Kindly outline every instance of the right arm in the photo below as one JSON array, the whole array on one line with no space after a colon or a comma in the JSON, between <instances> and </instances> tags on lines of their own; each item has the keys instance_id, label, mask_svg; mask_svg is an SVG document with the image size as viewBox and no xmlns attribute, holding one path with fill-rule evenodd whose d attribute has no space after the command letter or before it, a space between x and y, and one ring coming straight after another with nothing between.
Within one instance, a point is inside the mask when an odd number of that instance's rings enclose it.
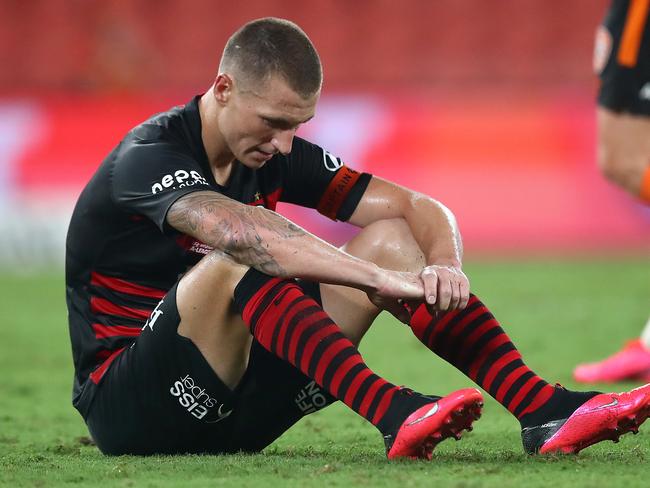
<instances>
[{"instance_id":1,"label":"right arm","mask_svg":"<svg viewBox=\"0 0 650 488\"><path fill-rule=\"evenodd\" d=\"M369 293L402 298L423 298L422 284L416 274L383 270L374 264L354 257L327 243L273 211L260 207L245 205L218 193L209 191L186 194L171 205L167 215L167 222L171 227L231 256L236 261L273 276L302 278L309 280L358 288Z\"/></svg>"}]
</instances>

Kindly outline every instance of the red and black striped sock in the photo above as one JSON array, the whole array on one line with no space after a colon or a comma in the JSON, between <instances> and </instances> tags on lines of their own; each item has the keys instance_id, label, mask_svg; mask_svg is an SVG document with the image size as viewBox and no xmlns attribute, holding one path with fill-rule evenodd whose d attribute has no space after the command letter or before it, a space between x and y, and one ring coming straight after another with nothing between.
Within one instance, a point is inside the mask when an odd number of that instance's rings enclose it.
<instances>
[{"instance_id":1,"label":"red and black striped sock","mask_svg":"<svg viewBox=\"0 0 650 488\"><path fill-rule=\"evenodd\" d=\"M554 395L556 388L545 381L525 365L519 352L489 310L476 296L471 295L466 309L430 315L425 305L420 305L413 315L410 324L413 332L428 348L460 370L489 393L493 397L520 420L525 416L534 412L547 403Z\"/></svg>"},{"instance_id":2,"label":"red and black striped sock","mask_svg":"<svg viewBox=\"0 0 650 488\"><path fill-rule=\"evenodd\" d=\"M402 389L381 378L367 367L358 351L316 301L310 297L293 281L272 278L254 270L249 270L235 289L235 302L242 312L242 317L256 340L269 351L293 365L378 428L384 435L398 427L409 414L424 404L418 397L402 394Z\"/></svg>"}]
</instances>

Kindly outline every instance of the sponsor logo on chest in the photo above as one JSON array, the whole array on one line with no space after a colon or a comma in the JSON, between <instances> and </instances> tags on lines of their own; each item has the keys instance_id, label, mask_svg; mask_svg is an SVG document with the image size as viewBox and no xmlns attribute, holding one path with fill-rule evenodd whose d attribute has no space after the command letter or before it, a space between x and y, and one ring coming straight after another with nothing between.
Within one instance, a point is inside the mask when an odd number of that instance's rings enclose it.
<instances>
[{"instance_id":1,"label":"sponsor logo on chest","mask_svg":"<svg viewBox=\"0 0 650 488\"><path fill-rule=\"evenodd\" d=\"M196 171L187 171L182 169L163 176L160 181L153 184L151 188L152 195L168 189L176 189L193 186L199 184L209 186L209 184L205 178Z\"/></svg>"},{"instance_id":2,"label":"sponsor logo on chest","mask_svg":"<svg viewBox=\"0 0 650 488\"><path fill-rule=\"evenodd\" d=\"M194 240L190 246L188 250L188 251L193 252L199 254L206 255L214 249L214 248L200 241L196 240Z\"/></svg>"}]
</instances>

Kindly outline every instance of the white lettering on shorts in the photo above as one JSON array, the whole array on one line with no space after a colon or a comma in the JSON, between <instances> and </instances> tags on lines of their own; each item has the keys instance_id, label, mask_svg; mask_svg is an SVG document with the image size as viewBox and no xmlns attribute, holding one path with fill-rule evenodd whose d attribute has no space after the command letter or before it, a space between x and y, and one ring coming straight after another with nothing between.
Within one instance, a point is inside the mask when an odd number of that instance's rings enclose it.
<instances>
[{"instance_id":1,"label":"white lettering on shorts","mask_svg":"<svg viewBox=\"0 0 650 488\"><path fill-rule=\"evenodd\" d=\"M209 185L206 179L201 174L194 170L188 171L180 169L173 172L175 173L165 175L157 182L152 185L151 189L152 195L163 191L169 189L175 190L181 188L188 187L200 184L203 185Z\"/></svg>"},{"instance_id":2,"label":"white lettering on shorts","mask_svg":"<svg viewBox=\"0 0 650 488\"><path fill-rule=\"evenodd\" d=\"M226 409L225 403L221 403L206 392L205 388L201 388L189 374L174 381L169 391L172 396L176 397L181 407L194 417L207 423L216 423L230 416L233 411L232 409Z\"/></svg>"}]
</instances>

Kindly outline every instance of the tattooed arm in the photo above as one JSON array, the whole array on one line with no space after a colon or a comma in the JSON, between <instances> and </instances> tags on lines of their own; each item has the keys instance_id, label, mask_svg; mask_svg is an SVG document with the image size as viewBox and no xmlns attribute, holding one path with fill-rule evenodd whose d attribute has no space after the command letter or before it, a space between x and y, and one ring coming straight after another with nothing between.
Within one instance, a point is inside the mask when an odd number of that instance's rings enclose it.
<instances>
[{"instance_id":1,"label":"tattooed arm","mask_svg":"<svg viewBox=\"0 0 650 488\"><path fill-rule=\"evenodd\" d=\"M245 205L215 192L194 192L182 197L173 204L167 214L167 221L170 226L183 233L190 235L230 256L238 262L273 276L301 278L320 282L351 286L365 291L406 298L411 297L421 297L423 292L417 275L383 270L374 264L354 257L340 250L310 233L273 211L260 207Z\"/></svg>"}]
</instances>

